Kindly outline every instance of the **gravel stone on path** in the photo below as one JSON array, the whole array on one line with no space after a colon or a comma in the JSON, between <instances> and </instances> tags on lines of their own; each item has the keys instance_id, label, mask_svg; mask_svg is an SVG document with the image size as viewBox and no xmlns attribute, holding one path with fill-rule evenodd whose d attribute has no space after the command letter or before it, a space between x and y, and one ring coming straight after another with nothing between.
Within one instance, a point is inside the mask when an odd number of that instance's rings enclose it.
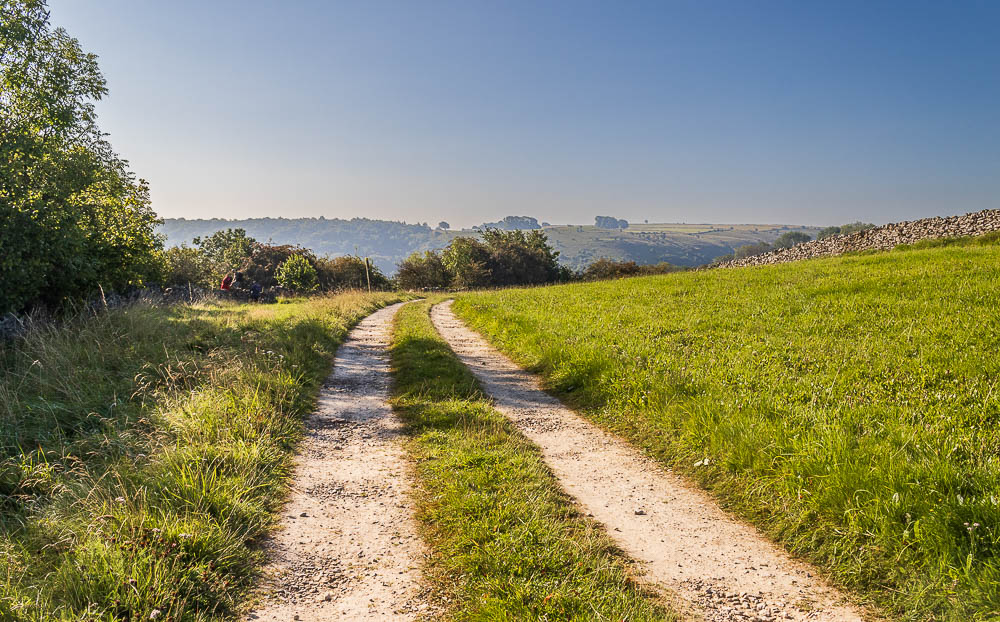
<instances>
[{"instance_id":1,"label":"gravel stone on path","mask_svg":"<svg viewBox=\"0 0 1000 622\"><path fill-rule=\"evenodd\" d=\"M387 402L390 380L387 350L392 319L400 304L381 309L360 322L338 350L333 371L321 393L316 412L306 420L306 435L300 446L290 499L283 509L281 528L264 545L271 560L265 571L266 589L260 607L246 616L249 620L297 620L316 622L334 620L414 620L430 610L420 580L420 567L426 556L411 511L406 457L397 442L402 427Z\"/></svg>"}]
</instances>

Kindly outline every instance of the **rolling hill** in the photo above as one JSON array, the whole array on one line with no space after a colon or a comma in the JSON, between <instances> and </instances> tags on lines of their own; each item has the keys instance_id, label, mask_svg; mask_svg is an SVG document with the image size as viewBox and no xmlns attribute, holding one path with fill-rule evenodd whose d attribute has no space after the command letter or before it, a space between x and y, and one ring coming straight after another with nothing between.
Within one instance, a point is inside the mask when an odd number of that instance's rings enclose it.
<instances>
[{"instance_id":1,"label":"rolling hill","mask_svg":"<svg viewBox=\"0 0 1000 622\"><path fill-rule=\"evenodd\" d=\"M356 218L350 220L317 218L260 218L239 220L213 219L166 219L157 231L166 236L168 246L190 243L193 238L229 228L242 228L255 239L282 244L297 244L319 253L335 256L350 254L368 255L383 272L393 273L399 261L414 252L442 248L456 236L477 236L475 230L448 230L432 229L426 225ZM761 241L771 242L786 231L802 231L814 236L819 228L774 224L715 225L711 224L634 224L623 230L600 229L592 225L560 225L544 227L554 248L562 253L559 260L574 269L582 269L594 260L604 257L619 260L631 260L641 264L665 262L682 266L702 265L721 255L731 253L736 247Z\"/></svg>"}]
</instances>

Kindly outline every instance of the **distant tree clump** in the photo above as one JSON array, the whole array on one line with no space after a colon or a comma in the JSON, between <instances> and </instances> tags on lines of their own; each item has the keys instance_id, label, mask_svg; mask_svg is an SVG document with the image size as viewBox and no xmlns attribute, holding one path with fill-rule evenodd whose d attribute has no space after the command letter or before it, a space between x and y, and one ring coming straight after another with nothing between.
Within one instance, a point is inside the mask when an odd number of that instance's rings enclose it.
<instances>
[{"instance_id":1,"label":"distant tree clump","mask_svg":"<svg viewBox=\"0 0 1000 622\"><path fill-rule=\"evenodd\" d=\"M445 221L440 221L437 226L438 229L443 230L449 230L451 227L449 223Z\"/></svg>"},{"instance_id":2,"label":"distant tree clump","mask_svg":"<svg viewBox=\"0 0 1000 622\"><path fill-rule=\"evenodd\" d=\"M396 282L401 288L412 289L447 287L462 289L550 283L571 278L570 270L558 264L558 253L548 243L545 233L537 231L487 229L481 232L481 238L459 237L452 240L448 246L440 251L429 251L412 255L399 264Z\"/></svg>"},{"instance_id":3,"label":"distant tree clump","mask_svg":"<svg viewBox=\"0 0 1000 622\"><path fill-rule=\"evenodd\" d=\"M784 233L776 239L773 245L776 248L790 248L798 244L810 241L812 239L809 235L802 232L797 232L793 231Z\"/></svg>"},{"instance_id":4,"label":"distant tree clump","mask_svg":"<svg viewBox=\"0 0 1000 622\"><path fill-rule=\"evenodd\" d=\"M832 226L822 229L817 235L817 239L824 239L836 235L844 235L874 228L875 224L858 221L839 226Z\"/></svg>"},{"instance_id":5,"label":"distant tree clump","mask_svg":"<svg viewBox=\"0 0 1000 622\"><path fill-rule=\"evenodd\" d=\"M508 216L500 221L491 223L487 223L475 228L479 230L498 229L507 231L518 230L531 230L542 228L537 219L527 216Z\"/></svg>"},{"instance_id":6,"label":"distant tree clump","mask_svg":"<svg viewBox=\"0 0 1000 622\"><path fill-rule=\"evenodd\" d=\"M606 216L595 216L595 225L597 228L608 229L624 229L628 228L629 224L627 220Z\"/></svg>"},{"instance_id":7,"label":"distant tree clump","mask_svg":"<svg viewBox=\"0 0 1000 622\"><path fill-rule=\"evenodd\" d=\"M137 178L114 151L97 125L94 103L108 93L95 55L87 53L64 30L51 28L48 8L43 0L0 1L0 312L19 311L36 305L57 306L68 300L93 295L99 288L120 290L143 285L156 277L160 266L157 255L162 243L153 231L159 221L151 208L147 183Z\"/></svg>"},{"instance_id":8,"label":"distant tree clump","mask_svg":"<svg viewBox=\"0 0 1000 622\"><path fill-rule=\"evenodd\" d=\"M318 279L316 270L303 255L296 254L291 256L278 267L275 276L280 286L297 293L307 293L316 290L318 286Z\"/></svg>"}]
</instances>

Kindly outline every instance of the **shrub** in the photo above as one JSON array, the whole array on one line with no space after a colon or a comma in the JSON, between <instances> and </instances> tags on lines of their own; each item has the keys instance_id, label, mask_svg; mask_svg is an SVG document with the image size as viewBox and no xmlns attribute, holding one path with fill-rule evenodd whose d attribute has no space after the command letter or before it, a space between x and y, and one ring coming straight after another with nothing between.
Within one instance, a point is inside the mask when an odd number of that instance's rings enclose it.
<instances>
[{"instance_id":1,"label":"shrub","mask_svg":"<svg viewBox=\"0 0 1000 622\"><path fill-rule=\"evenodd\" d=\"M316 290L318 286L317 271L303 255L296 254L291 256L279 266L275 275L278 282L282 287L298 293L310 292Z\"/></svg>"},{"instance_id":2,"label":"shrub","mask_svg":"<svg viewBox=\"0 0 1000 622\"><path fill-rule=\"evenodd\" d=\"M427 251L423 253L413 253L399 264L395 279L397 287L405 290L442 289L450 286L453 276L444 264L440 253L433 251Z\"/></svg>"},{"instance_id":3,"label":"shrub","mask_svg":"<svg viewBox=\"0 0 1000 622\"><path fill-rule=\"evenodd\" d=\"M185 286L189 284L198 286L209 287L214 284L214 276L210 265L203 253L197 249L181 245L181 246L168 248L160 253L161 271L161 283L166 286Z\"/></svg>"},{"instance_id":4,"label":"shrub","mask_svg":"<svg viewBox=\"0 0 1000 622\"><path fill-rule=\"evenodd\" d=\"M350 255L332 258L325 257L314 260L320 288L327 291L332 291L350 289L367 289L369 281L373 290L383 290L389 287L390 281L377 267L369 262L367 266L364 258Z\"/></svg>"}]
</instances>

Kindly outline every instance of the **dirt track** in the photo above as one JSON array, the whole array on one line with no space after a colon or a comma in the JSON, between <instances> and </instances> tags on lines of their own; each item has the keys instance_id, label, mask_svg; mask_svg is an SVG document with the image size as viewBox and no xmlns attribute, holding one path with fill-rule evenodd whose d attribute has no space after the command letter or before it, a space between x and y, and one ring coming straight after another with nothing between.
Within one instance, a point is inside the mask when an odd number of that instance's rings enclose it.
<instances>
[{"instance_id":1,"label":"dirt track","mask_svg":"<svg viewBox=\"0 0 1000 622\"><path fill-rule=\"evenodd\" d=\"M607 528L609 535L646 570L646 579L667 588L685 600L709 622L795 620L842 622L862 620L861 613L815 575L815 570L793 559L750 527L727 516L708 495L669 472L631 446L587 422L540 389L536 377L523 371L453 316L450 301L433 307L431 315L436 327L464 363L470 367L500 409L532 441L541 448L545 460L570 495Z\"/></svg>"},{"instance_id":2,"label":"dirt track","mask_svg":"<svg viewBox=\"0 0 1000 622\"><path fill-rule=\"evenodd\" d=\"M283 513L282 528L266 545L273 561L267 570L269 592L260 608L248 615L249 620L316 621L343 620L412 620L428 608L421 597L419 565L425 553L416 532L407 497L408 483L404 454L394 441L401 426L387 403L390 380L387 353L392 318L401 305L397 304L375 312L351 331L346 342L338 349L334 370L320 396L317 410L306 422L307 433L298 458L293 491Z\"/></svg>"}]
</instances>

